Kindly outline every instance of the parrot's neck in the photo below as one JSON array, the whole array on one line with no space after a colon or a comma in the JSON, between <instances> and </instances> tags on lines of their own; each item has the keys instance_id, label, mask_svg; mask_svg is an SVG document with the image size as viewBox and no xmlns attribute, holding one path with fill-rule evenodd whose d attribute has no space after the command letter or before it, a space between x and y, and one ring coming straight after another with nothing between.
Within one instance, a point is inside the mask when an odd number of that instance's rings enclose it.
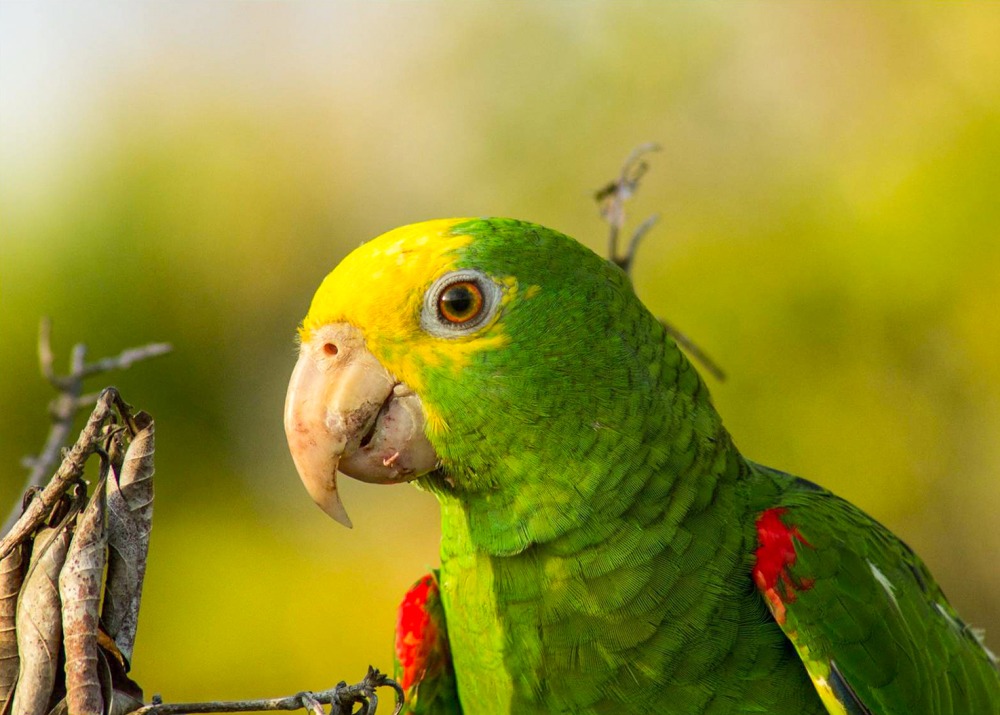
<instances>
[{"instance_id":1,"label":"parrot's neck","mask_svg":"<svg viewBox=\"0 0 1000 715\"><path fill-rule=\"evenodd\" d=\"M482 380L469 388L482 397L466 409L448 414L448 429L433 439L444 468L421 479L421 484L437 494L446 512L466 520L470 539L476 550L495 556L518 554L534 546L598 537L617 523L647 523L658 518L657 512L671 508L670 494L696 499L712 493L714 483L735 463L735 450L700 376L655 318L644 312L619 333L611 329L602 340L607 349L593 352L594 364L573 365L572 374L585 370L583 378L567 379L559 361L501 364L466 376L465 380ZM483 430L482 412L490 414L490 429ZM511 348L507 352L518 355L526 351Z\"/></svg>"},{"instance_id":2,"label":"parrot's neck","mask_svg":"<svg viewBox=\"0 0 1000 715\"><path fill-rule=\"evenodd\" d=\"M672 385L653 391L662 403L631 406L624 425L596 423L558 458L549 460L539 444L534 451L514 454L497 468L534 470L513 481L509 474L492 477L498 488L468 491L436 487L442 506L442 590L460 690L476 689L476 701L501 704L495 711L581 711L607 697L609 679L621 680L621 688L640 689L642 683L657 683L668 664L683 663L700 628L708 629L729 586L747 592L740 554L744 538L738 483L748 467L731 442L693 369L683 358ZM595 682L583 685L571 676L586 664ZM660 624L674 619L685 622L685 631L658 628ZM463 682L461 673L476 673L475 682ZM522 485L517 491L502 488L511 482ZM695 389L676 390L687 382Z\"/></svg>"}]
</instances>

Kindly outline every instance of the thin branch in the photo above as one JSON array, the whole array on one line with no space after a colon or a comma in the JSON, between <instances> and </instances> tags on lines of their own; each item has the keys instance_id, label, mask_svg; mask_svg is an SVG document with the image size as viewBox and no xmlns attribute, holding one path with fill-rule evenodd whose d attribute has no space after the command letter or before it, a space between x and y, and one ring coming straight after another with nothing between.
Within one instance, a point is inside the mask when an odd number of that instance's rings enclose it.
<instances>
[{"instance_id":1,"label":"thin branch","mask_svg":"<svg viewBox=\"0 0 1000 715\"><path fill-rule=\"evenodd\" d=\"M63 376L55 374L54 357L51 345L51 320L43 317L39 328L38 353L40 370L43 376L59 393L50 404L49 410L52 418L52 424L44 446L39 455L24 461L30 471L23 491L40 486L47 481L60 462L63 448L69 440L77 413L92 406L95 400L89 395L83 396L83 381L88 377L110 371L128 369L136 362L168 353L173 347L165 343L153 343L141 347L128 349L113 357L104 358L92 363L86 363L86 346L80 342L72 347L69 374ZM0 531L6 534L18 517L20 511L15 507L10 513Z\"/></svg>"},{"instance_id":2,"label":"thin branch","mask_svg":"<svg viewBox=\"0 0 1000 715\"><path fill-rule=\"evenodd\" d=\"M44 378L60 392L50 404L49 411L53 421L43 449L38 456L27 461L30 471L24 490L42 485L55 469L61 456L61 450L68 441L73 427L73 420L77 412L77 403L82 392L82 383L67 383L65 378L56 375L54 368L54 357L51 345L51 321L44 317L39 328L38 350L40 370ZM70 371L71 375L83 367L85 361L86 347L82 344L78 344L72 349ZM3 531L7 531L16 515L16 511L12 511L5 524Z\"/></svg>"},{"instance_id":3,"label":"thin branch","mask_svg":"<svg viewBox=\"0 0 1000 715\"><path fill-rule=\"evenodd\" d=\"M318 692L306 692L280 698L234 701L215 701L191 703L154 703L135 710L129 715L174 715L220 713L235 713L277 711L309 710L315 715L322 713L321 705L331 705L331 715L352 712L353 703L362 705L356 715L374 715L379 701L375 692L378 687L392 687L395 693L395 707L392 715L398 715L404 703L404 694L399 684L376 669L369 667L369 671L361 682L351 685L341 682L335 688Z\"/></svg>"},{"instance_id":4,"label":"thin branch","mask_svg":"<svg viewBox=\"0 0 1000 715\"><path fill-rule=\"evenodd\" d=\"M645 219L633 233L626 251L625 255L616 259L616 263L630 276L631 267L637 251L639 243L649 231L659 221L659 214L653 214Z\"/></svg>"},{"instance_id":5,"label":"thin branch","mask_svg":"<svg viewBox=\"0 0 1000 715\"><path fill-rule=\"evenodd\" d=\"M658 144L650 142L638 146L632 151L623 164L619 177L595 193L595 199L598 203L602 217L609 225L608 251L610 260L629 273L639 241L657 219L657 217L648 217L630 239L628 250L624 256L620 256L618 250L619 235L625 224L625 203L635 195L642 178L648 170L649 164L642 159L645 155L662 149Z\"/></svg>"},{"instance_id":6,"label":"thin branch","mask_svg":"<svg viewBox=\"0 0 1000 715\"><path fill-rule=\"evenodd\" d=\"M51 383L55 380L55 375L53 366L54 362L54 356L51 347L51 320L46 317L41 320L39 328L38 344L37 348L41 372L44 378Z\"/></svg>"},{"instance_id":7,"label":"thin branch","mask_svg":"<svg viewBox=\"0 0 1000 715\"><path fill-rule=\"evenodd\" d=\"M722 368L695 343L677 328L665 320L661 318L660 322L670 336L711 374L720 381L725 381L726 375Z\"/></svg>"},{"instance_id":8,"label":"thin branch","mask_svg":"<svg viewBox=\"0 0 1000 715\"><path fill-rule=\"evenodd\" d=\"M659 219L659 214L650 215L633 232L624 255L619 255L618 247L620 234L624 227L626 215L625 203L634 196L649 166L643 157L652 152L660 150L660 146L652 142L639 145L629 155L624 162L619 176L594 194L599 205L601 216L609 226L608 259L617 265L631 278L631 270L640 243ZM700 347L678 329L662 318L661 323L670 336L711 374L721 381L725 380L725 373Z\"/></svg>"},{"instance_id":9,"label":"thin branch","mask_svg":"<svg viewBox=\"0 0 1000 715\"><path fill-rule=\"evenodd\" d=\"M117 356L105 358L81 367L80 371L74 375L74 379L81 380L96 374L118 370L125 370L131 367L134 363L151 358L161 356L171 352L172 345L165 343L152 343L140 347L124 350Z\"/></svg>"}]
</instances>

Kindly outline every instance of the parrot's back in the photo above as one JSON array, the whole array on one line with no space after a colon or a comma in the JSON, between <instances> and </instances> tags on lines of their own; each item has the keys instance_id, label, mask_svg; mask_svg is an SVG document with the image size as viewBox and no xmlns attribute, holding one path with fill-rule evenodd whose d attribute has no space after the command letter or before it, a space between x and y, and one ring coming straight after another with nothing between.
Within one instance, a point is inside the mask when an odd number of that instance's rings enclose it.
<instances>
[{"instance_id":1,"label":"parrot's back","mask_svg":"<svg viewBox=\"0 0 1000 715\"><path fill-rule=\"evenodd\" d=\"M833 713L838 703L849 713L1000 713L1000 681L996 658L985 646L980 635L961 620L924 564L908 546L858 508L810 482L752 464L752 481L760 497L753 509L758 536L752 575L776 622L795 647L818 692ZM771 483L782 488L777 498L770 496Z\"/></svg>"}]
</instances>

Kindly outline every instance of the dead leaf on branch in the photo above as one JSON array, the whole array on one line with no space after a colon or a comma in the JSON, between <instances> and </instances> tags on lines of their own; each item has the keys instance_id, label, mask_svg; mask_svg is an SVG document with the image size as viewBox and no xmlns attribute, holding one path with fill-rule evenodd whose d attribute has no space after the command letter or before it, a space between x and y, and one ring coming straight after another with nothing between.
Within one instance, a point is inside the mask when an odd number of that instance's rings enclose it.
<instances>
[{"instance_id":1,"label":"dead leaf on branch","mask_svg":"<svg viewBox=\"0 0 1000 715\"><path fill-rule=\"evenodd\" d=\"M13 702L12 715L46 715L55 686L61 650L62 625L58 581L66 556L71 538L69 523L65 521L59 525L40 529L34 541L34 549L17 608L17 641L20 658L19 674Z\"/></svg>"},{"instance_id":2,"label":"dead leaf on branch","mask_svg":"<svg viewBox=\"0 0 1000 715\"><path fill-rule=\"evenodd\" d=\"M12 698L19 668L16 621L17 599L23 583L26 545L20 543L8 556L0 560L0 713L5 713L9 702Z\"/></svg>"},{"instance_id":3,"label":"dead leaf on branch","mask_svg":"<svg viewBox=\"0 0 1000 715\"><path fill-rule=\"evenodd\" d=\"M125 661L126 669L131 662L148 553L149 539L152 525L154 456L155 449L154 422L146 412L139 412L134 419L137 432L126 450L119 475L112 468L106 483L108 530L108 570L101 619L104 629L111 637Z\"/></svg>"},{"instance_id":4,"label":"dead leaf on branch","mask_svg":"<svg viewBox=\"0 0 1000 715\"><path fill-rule=\"evenodd\" d=\"M98 676L98 647L97 642L100 596L107 555L107 531L105 523L105 503L104 484L99 482L86 508L80 516L64 565L59 575L59 593L62 604L62 618L66 659L65 667L68 711L73 715L103 715L104 701Z\"/></svg>"},{"instance_id":5,"label":"dead leaf on branch","mask_svg":"<svg viewBox=\"0 0 1000 715\"><path fill-rule=\"evenodd\" d=\"M144 703L142 689L126 675L124 664L106 649L102 646L98 653L100 662L98 674L101 681L107 715L125 715L142 707Z\"/></svg>"}]
</instances>

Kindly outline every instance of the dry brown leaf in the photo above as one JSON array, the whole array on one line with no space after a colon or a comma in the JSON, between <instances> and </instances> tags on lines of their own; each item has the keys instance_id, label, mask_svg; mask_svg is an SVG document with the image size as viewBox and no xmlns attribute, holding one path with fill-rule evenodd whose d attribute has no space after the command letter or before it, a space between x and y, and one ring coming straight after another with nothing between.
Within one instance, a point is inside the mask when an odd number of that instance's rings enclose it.
<instances>
[{"instance_id":1,"label":"dry brown leaf","mask_svg":"<svg viewBox=\"0 0 1000 715\"><path fill-rule=\"evenodd\" d=\"M125 715L136 710L144 705L142 691L126 674L120 663L107 655L103 648L99 653L100 665L99 672L104 700L106 715Z\"/></svg>"},{"instance_id":2,"label":"dry brown leaf","mask_svg":"<svg viewBox=\"0 0 1000 715\"><path fill-rule=\"evenodd\" d=\"M13 696L13 689L16 682L19 668L19 661L17 644L16 613L17 600L24 578L24 544L19 544L7 556L0 560L0 713L6 712L8 704Z\"/></svg>"},{"instance_id":3,"label":"dry brown leaf","mask_svg":"<svg viewBox=\"0 0 1000 715\"><path fill-rule=\"evenodd\" d=\"M32 556L19 600L16 619L17 641L20 657L20 664L12 711L13 715L45 715L53 691L61 649L62 626L58 583L59 573L65 561L71 535L70 527L64 523L57 527L41 529L35 538Z\"/></svg>"},{"instance_id":4,"label":"dry brown leaf","mask_svg":"<svg viewBox=\"0 0 1000 715\"><path fill-rule=\"evenodd\" d=\"M137 709L143 705L144 695L140 686L129 678L118 653L107 650L107 646L104 642L99 641L100 650L102 686L105 694L105 710L108 715L124 715ZM111 646L116 648L111 641Z\"/></svg>"},{"instance_id":5,"label":"dry brown leaf","mask_svg":"<svg viewBox=\"0 0 1000 715\"><path fill-rule=\"evenodd\" d=\"M108 571L101 617L101 622L127 663L131 661L136 632L152 522L154 457L154 422L147 413L139 412L134 419L138 431L127 448L119 477L111 469L106 485L108 517Z\"/></svg>"},{"instance_id":6,"label":"dry brown leaf","mask_svg":"<svg viewBox=\"0 0 1000 715\"><path fill-rule=\"evenodd\" d=\"M98 611L107 552L107 531L105 525L104 483L100 483L78 520L76 530L66 558L66 562L59 576L59 592L61 597L64 637L67 704L70 715L102 715L104 706L98 674L97 635L99 618Z\"/></svg>"}]
</instances>

